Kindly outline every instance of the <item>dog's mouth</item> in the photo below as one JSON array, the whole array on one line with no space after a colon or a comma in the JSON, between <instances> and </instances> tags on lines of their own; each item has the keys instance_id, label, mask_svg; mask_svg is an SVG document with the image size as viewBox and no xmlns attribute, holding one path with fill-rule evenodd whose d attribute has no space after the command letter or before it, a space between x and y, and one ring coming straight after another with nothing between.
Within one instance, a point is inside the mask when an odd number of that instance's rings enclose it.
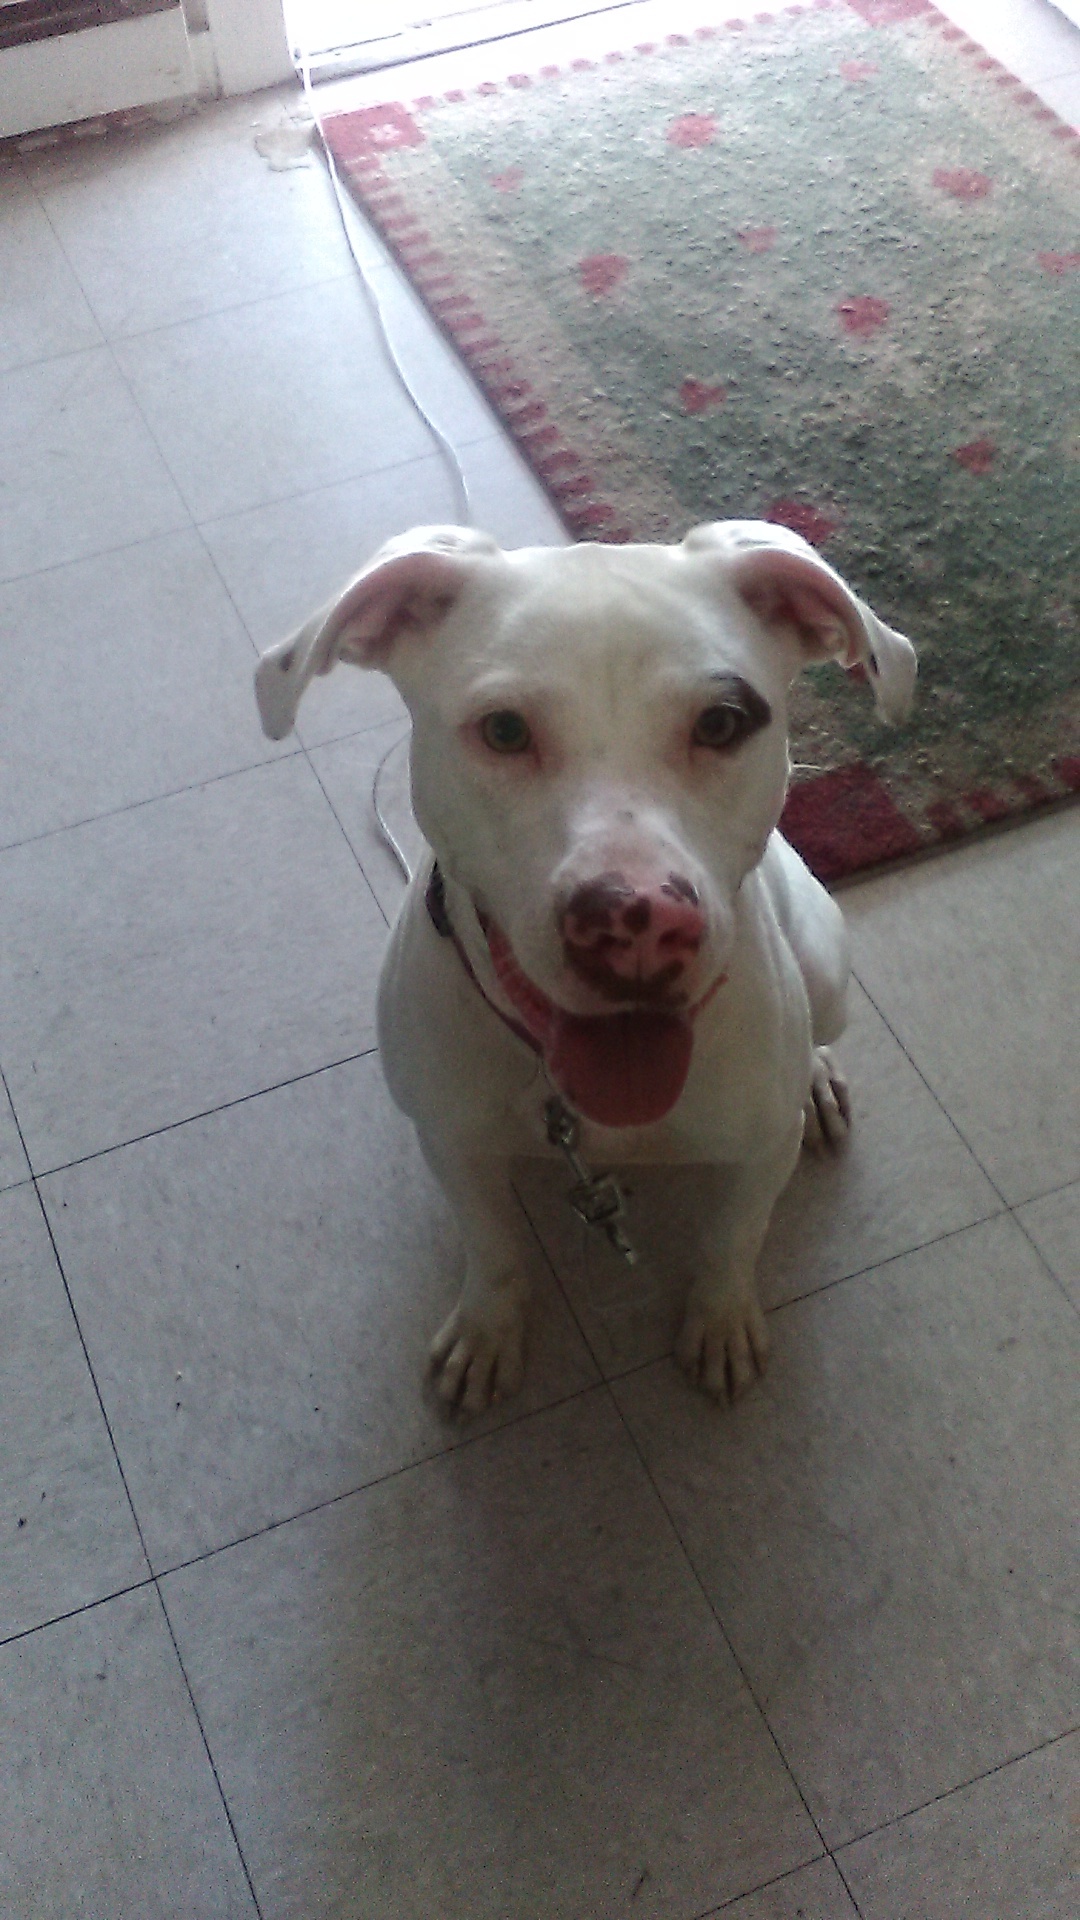
<instances>
[{"instance_id":1,"label":"dog's mouth","mask_svg":"<svg viewBox=\"0 0 1080 1920\"><path fill-rule=\"evenodd\" d=\"M725 981L720 974L697 1004L678 1010L645 1005L596 1016L573 1014L550 999L522 970L504 933L485 916L481 921L498 982L538 1048L555 1085L575 1110L595 1124L616 1128L650 1125L662 1120L677 1103L688 1077L693 1047L693 1020Z\"/></svg>"}]
</instances>

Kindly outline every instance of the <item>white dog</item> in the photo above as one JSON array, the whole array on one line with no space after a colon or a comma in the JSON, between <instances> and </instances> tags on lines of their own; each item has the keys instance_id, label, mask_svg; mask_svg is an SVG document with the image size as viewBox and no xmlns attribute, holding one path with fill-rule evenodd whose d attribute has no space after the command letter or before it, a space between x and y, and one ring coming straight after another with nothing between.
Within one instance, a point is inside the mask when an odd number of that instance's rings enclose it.
<instances>
[{"instance_id":1,"label":"white dog","mask_svg":"<svg viewBox=\"0 0 1080 1920\"><path fill-rule=\"evenodd\" d=\"M593 1167L636 1161L700 1163L712 1171L696 1270L677 1351L685 1371L711 1395L735 1397L765 1365L768 1335L755 1292L755 1265L774 1204L793 1171L806 1123L833 1140L847 1130L847 1090L826 1049L842 1030L849 950L839 909L776 830L789 774L785 697L803 664L828 657L867 669L883 719L904 717L917 671L911 643L882 624L802 538L767 522L724 522L695 528L680 545L577 546L504 552L486 535L455 527L421 529L388 544L328 607L260 661L256 683L264 729L274 739L290 731L305 684L340 659L389 673L411 711L414 813L432 851L410 886L383 964L377 1017L386 1079L458 1215L467 1259L461 1300L432 1346L432 1367L444 1400L473 1413L519 1388L523 1371L524 1291L519 1265L520 1216L508 1180L512 1156L556 1152L559 1134ZM593 1179L584 1192L601 1213L607 1189Z\"/></svg>"}]
</instances>

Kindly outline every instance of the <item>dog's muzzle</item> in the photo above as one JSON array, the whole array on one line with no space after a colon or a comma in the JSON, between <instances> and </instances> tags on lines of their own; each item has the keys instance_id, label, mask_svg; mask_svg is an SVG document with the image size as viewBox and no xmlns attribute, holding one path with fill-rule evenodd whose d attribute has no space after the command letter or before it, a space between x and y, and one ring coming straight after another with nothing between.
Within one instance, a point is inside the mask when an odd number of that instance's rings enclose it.
<instances>
[{"instance_id":1,"label":"dog's muzzle","mask_svg":"<svg viewBox=\"0 0 1080 1920\"><path fill-rule=\"evenodd\" d=\"M705 922L696 888L686 877L673 872L655 887L635 886L616 870L578 886L556 916L568 970L600 996L609 1002L674 1009L687 1003L685 975L700 951L705 936Z\"/></svg>"},{"instance_id":2,"label":"dog's muzzle","mask_svg":"<svg viewBox=\"0 0 1080 1920\"><path fill-rule=\"evenodd\" d=\"M616 1128L654 1124L668 1115L682 1093L691 1065L694 1020L724 981L721 974L694 1005L684 981L704 942L705 922L692 883L674 874L653 891L632 887L619 874L609 874L576 889L557 915L568 970L614 1006L611 1013L583 1016L558 1006L523 972L503 931L485 916L481 920L498 983L525 1027L560 1092L575 1110L596 1124Z\"/></svg>"}]
</instances>

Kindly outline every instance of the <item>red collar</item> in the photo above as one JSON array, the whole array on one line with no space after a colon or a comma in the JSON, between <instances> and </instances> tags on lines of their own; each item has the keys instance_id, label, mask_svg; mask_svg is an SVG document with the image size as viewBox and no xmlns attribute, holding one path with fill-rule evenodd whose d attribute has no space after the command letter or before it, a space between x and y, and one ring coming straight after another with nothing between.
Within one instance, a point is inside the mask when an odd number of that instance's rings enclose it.
<instances>
[{"instance_id":1,"label":"red collar","mask_svg":"<svg viewBox=\"0 0 1080 1920\"><path fill-rule=\"evenodd\" d=\"M491 999L477 975L467 952L450 919L446 901L444 879L437 861L433 865L425 895L425 904L436 933L452 942L466 974L485 1002L516 1037L529 1047L532 1052L539 1057L542 1051L539 1043L524 1025L506 1013Z\"/></svg>"}]
</instances>

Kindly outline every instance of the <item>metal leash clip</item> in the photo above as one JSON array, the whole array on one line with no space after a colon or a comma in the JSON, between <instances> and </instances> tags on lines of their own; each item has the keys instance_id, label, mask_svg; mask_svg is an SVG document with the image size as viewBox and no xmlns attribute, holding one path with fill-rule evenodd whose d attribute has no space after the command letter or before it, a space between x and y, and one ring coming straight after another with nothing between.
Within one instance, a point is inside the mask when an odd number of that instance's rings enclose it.
<instances>
[{"instance_id":1,"label":"metal leash clip","mask_svg":"<svg viewBox=\"0 0 1080 1920\"><path fill-rule=\"evenodd\" d=\"M575 1184L569 1191L567 1197L571 1206L586 1226L602 1230L614 1250L632 1267L637 1261L637 1254L620 1223L626 1213L625 1198L615 1177L592 1175L578 1152L579 1126L577 1118L557 1095L546 1101L544 1110L548 1142L562 1151L575 1177Z\"/></svg>"}]
</instances>

